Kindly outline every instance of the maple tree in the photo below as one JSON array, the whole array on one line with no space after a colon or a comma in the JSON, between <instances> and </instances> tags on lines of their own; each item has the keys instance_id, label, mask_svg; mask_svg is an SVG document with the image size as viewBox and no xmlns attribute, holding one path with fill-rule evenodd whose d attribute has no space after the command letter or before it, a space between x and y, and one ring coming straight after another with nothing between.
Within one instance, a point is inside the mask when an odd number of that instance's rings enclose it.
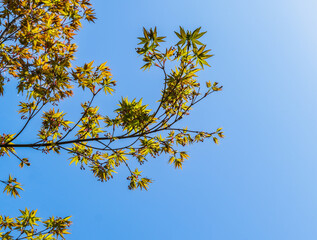
<instances>
[{"instance_id":1,"label":"maple tree","mask_svg":"<svg viewBox=\"0 0 317 240\"><path fill-rule=\"evenodd\" d=\"M221 127L212 132L208 132L176 127L176 123L189 114L193 106L211 94L223 88L216 83L207 82L205 87L197 81L197 73L209 65L206 60L212 56L200 40L205 33L199 28L193 31L185 31L182 27L175 33L180 40L170 48L162 49L160 43L164 41L165 37L158 36L156 28L147 30L143 28L143 36L139 38L140 42L136 52L143 57L144 64L141 68L145 70L155 67L161 70L164 76L161 97L153 111L139 99L122 98L114 112L115 117L99 114L99 106L94 106L93 102L97 95L108 94L112 95L116 83L106 62L94 67L94 62L87 63L82 66L74 66L75 55L77 47L73 40L80 28L82 20L95 21L94 11L89 0L2 0L0 8L0 95L4 98L6 94L5 87L10 80L17 84L17 91L25 96L19 105L19 113L24 124L22 128L15 133L3 133L0 137L0 156L15 157L18 161L21 168L30 166L31 160L21 154L21 149L30 148L47 154L53 152L58 154L69 153L71 164L79 165L81 169L89 168L99 181L107 181L114 177L120 165L125 165L129 169L128 188L132 190L138 188L147 190L152 179L142 176L141 170L131 168L129 162L134 161L141 165L153 158L163 154L168 155L169 163L176 168L182 168L182 164L190 156L181 147L210 138L216 143L224 137ZM50 218L44 221L36 216L36 210L25 209L20 217L14 218L0 215L0 236L4 239L51 239L64 238L71 223L69 218ZM79 119L73 119L64 112L59 105L61 101L69 99L74 95L73 88L79 88L91 95L91 100L81 103L82 111ZM35 117L41 117L41 124L32 142L20 144L21 135ZM19 196L23 186L10 174L8 180L0 180L4 187L4 192L14 197ZM42 230L35 229L41 223Z\"/></svg>"}]
</instances>

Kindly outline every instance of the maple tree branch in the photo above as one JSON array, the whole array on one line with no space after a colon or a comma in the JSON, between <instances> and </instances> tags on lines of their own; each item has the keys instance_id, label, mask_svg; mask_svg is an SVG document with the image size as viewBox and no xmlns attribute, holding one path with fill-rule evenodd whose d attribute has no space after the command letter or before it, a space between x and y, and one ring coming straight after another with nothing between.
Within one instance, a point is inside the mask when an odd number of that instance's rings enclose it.
<instances>
[{"instance_id":1,"label":"maple tree branch","mask_svg":"<svg viewBox=\"0 0 317 240\"><path fill-rule=\"evenodd\" d=\"M22 164L23 162L23 160L16 154L11 150L9 150Z\"/></svg>"},{"instance_id":2,"label":"maple tree branch","mask_svg":"<svg viewBox=\"0 0 317 240\"><path fill-rule=\"evenodd\" d=\"M65 141L57 142L43 143L39 143L19 144L12 144L14 143L8 144L0 144L0 147L7 148L12 148L19 147L17 148L34 147L40 147L57 146L69 144L74 143L88 142L95 141L117 139L123 139L136 138L148 135L149 134L157 132L163 130L167 130L163 128L163 129L154 130L146 133L142 133L137 135L127 135L129 136L124 135L112 137L100 137L94 138L80 139L76 139Z\"/></svg>"},{"instance_id":3,"label":"maple tree branch","mask_svg":"<svg viewBox=\"0 0 317 240\"><path fill-rule=\"evenodd\" d=\"M42 230L39 232L33 233L35 234L29 235L21 238L20 239L21 235L17 238L15 239L18 240L27 239L27 238L39 235L40 234L44 233L46 234L50 232L53 228L47 228L43 230ZM47 232L45 233L45 231L49 231Z\"/></svg>"},{"instance_id":4,"label":"maple tree branch","mask_svg":"<svg viewBox=\"0 0 317 240\"><path fill-rule=\"evenodd\" d=\"M43 103L43 104L38 110L37 108L38 104L39 106L40 100L36 105L33 111L30 115L27 121L22 128L11 140L7 142L8 144L15 140L24 130L32 119L35 117L46 104L47 103ZM36 111L37 110L39 111Z\"/></svg>"},{"instance_id":5,"label":"maple tree branch","mask_svg":"<svg viewBox=\"0 0 317 240\"><path fill-rule=\"evenodd\" d=\"M24 16L25 15L19 15L15 17L8 25L3 31L0 36L0 40L1 39L7 34L6 32L8 31L12 24L13 24L20 18ZM2 44L4 41L1 42L1 43Z\"/></svg>"},{"instance_id":6,"label":"maple tree branch","mask_svg":"<svg viewBox=\"0 0 317 240\"><path fill-rule=\"evenodd\" d=\"M79 155L88 159L93 162L94 161L96 161L94 159L90 158L90 157L83 154L79 152L74 151L70 149L60 146L59 145L60 148L66 151Z\"/></svg>"},{"instance_id":7,"label":"maple tree branch","mask_svg":"<svg viewBox=\"0 0 317 240\"><path fill-rule=\"evenodd\" d=\"M92 103L95 97L99 91L96 93L94 93L90 101L89 100L89 104L80 118L76 124L69 130L68 131L62 138L57 141L58 144L60 142L67 137L69 133L73 131L78 125L83 118L84 118L88 111L91 106Z\"/></svg>"}]
</instances>

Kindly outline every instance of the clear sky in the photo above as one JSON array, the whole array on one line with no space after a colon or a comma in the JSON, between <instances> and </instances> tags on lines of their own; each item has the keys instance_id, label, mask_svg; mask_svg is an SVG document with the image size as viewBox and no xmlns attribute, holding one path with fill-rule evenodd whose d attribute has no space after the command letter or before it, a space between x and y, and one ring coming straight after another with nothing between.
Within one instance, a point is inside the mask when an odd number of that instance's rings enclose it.
<instances>
[{"instance_id":1,"label":"clear sky","mask_svg":"<svg viewBox=\"0 0 317 240\"><path fill-rule=\"evenodd\" d=\"M173 169L164 157L157 158L145 165L143 169L147 176L155 180L149 191L128 191L127 172L123 167L115 179L107 183L98 183L89 171L81 171L78 167L70 166L66 156L44 155L28 150L23 151L33 163L30 168L19 170L14 159L2 158L0 162L0 177L5 178L10 172L22 182L25 190L19 200L2 195L0 199L0 212L7 215L18 216L18 209L30 208L37 209L40 216L47 217L52 215L63 216L72 215L73 224L68 239L74 240L91 239L114 239L189 240L193 239L210 240L280 240L317 239L317 94L317 2L313 0L268 0L264 1L244 0L207 0L115 1L93 0L98 19L95 24L86 24L76 39L79 46L77 65L94 60L98 63L107 61L118 84L114 99L110 97L96 99L103 112L111 111L116 108L116 101L122 96L143 97L143 102L154 106L161 87L161 74L157 71L140 71L142 60L134 51L143 27L157 27L160 34L167 36L167 42L174 44L176 39L173 33L180 25L187 29L194 29L200 26L208 32L203 40L215 55L209 62L212 67L205 70L200 76L201 80L217 81L224 86L223 91L211 96L200 104L183 124L195 129L210 130L223 127L226 137L218 147L209 141L189 147L191 157L185 164L182 171ZM23 123L16 121L16 94L8 98L0 98L1 113L0 132L17 131ZM79 107L74 102L65 104L65 108L75 112ZM33 133L34 128L28 128L24 136ZM86 96L74 96L79 101Z\"/></svg>"}]
</instances>

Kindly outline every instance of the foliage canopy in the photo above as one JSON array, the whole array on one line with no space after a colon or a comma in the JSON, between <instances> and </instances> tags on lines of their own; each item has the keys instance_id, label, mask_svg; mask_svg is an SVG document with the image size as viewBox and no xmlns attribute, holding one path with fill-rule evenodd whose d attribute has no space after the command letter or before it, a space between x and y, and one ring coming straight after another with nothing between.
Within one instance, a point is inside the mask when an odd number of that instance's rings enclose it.
<instances>
[{"instance_id":1,"label":"foliage canopy","mask_svg":"<svg viewBox=\"0 0 317 240\"><path fill-rule=\"evenodd\" d=\"M179 148L210 138L216 143L224 137L221 127L212 132L208 132L176 127L176 123L189 114L194 105L211 94L223 88L216 83L206 82L206 86L202 86L197 79L197 73L209 65L207 59L212 56L200 39L205 33L199 27L193 31L185 31L182 27L175 33L179 40L174 46L164 49L160 46L166 37L158 36L157 29L143 29L143 36L139 38L140 42L136 52L143 57L144 64L141 68L145 70L154 67L159 68L163 74L163 88L156 107L153 111L139 99L122 98L114 112L115 117L99 114L99 107L93 104L95 98L104 95L113 94L116 83L113 79L110 69L105 63L96 66L93 61L80 66L74 66L75 55L77 47L73 40L80 28L83 20L93 22L95 18L94 10L88 0L2 0L0 7L0 96L6 97L6 85L10 80L16 84L17 92L25 96L19 105L19 113L24 124L20 130L15 133L3 133L0 137L0 156L15 157L18 161L21 168L30 166L31 162L20 150L28 148L47 154L53 152L58 154L67 153L70 157L70 164L78 165L82 169L89 168L97 179L105 182L114 177L120 165L125 165L129 169L128 189L148 189L151 179L142 175L142 170L131 168L129 162L135 161L141 165L153 158L163 154L168 155L169 163L176 168L180 168L189 155ZM25 209L18 218L0 216L0 236L4 239L55 239L64 237L71 222L68 218L50 218L44 221L36 216L36 210ZM72 98L74 88L81 88L84 93L91 96L89 101L81 103L82 111L79 119L74 119L62 110L59 105L61 101ZM34 136L34 140L27 143L19 143L22 134L32 120L41 116L41 125ZM10 174L8 180L0 180L4 187L4 192L14 197L19 196L23 186ZM42 230L35 229L41 223Z\"/></svg>"}]
</instances>

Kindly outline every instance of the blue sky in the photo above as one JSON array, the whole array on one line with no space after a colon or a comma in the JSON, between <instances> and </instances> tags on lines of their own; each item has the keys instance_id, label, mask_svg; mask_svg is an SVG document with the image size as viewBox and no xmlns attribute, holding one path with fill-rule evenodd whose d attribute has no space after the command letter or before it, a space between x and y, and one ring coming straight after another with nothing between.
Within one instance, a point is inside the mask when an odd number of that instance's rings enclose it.
<instances>
[{"instance_id":1,"label":"blue sky","mask_svg":"<svg viewBox=\"0 0 317 240\"><path fill-rule=\"evenodd\" d=\"M193 129L210 130L223 127L226 137L219 146L207 141L188 148L191 157L185 164L182 171L173 169L164 157L156 158L143 167L145 174L155 180L148 192L128 191L126 177L128 173L124 167L112 182L98 183L89 171L81 171L78 167L70 166L66 156L42 155L26 149L23 153L29 157L32 164L30 168L19 170L14 159L3 158L0 162L0 175L3 179L10 172L22 182L25 190L21 199L12 199L2 194L0 201L1 214L18 215L18 209L33 208L43 217L72 215L73 224L68 239L173 239L231 240L266 239L312 240L317 238L317 162L316 157L317 113L317 67L317 21L316 12L317 2L312 0L222 1L198 0L194 2L185 0L165 1L110 1L94 0L98 20L93 24L86 24L76 39L79 46L77 65L94 60L98 63L107 61L118 84L114 97L99 98L96 102L105 113L115 109L117 100L123 96L143 98L143 102L154 106L161 87L161 73L155 70L141 72L141 59L134 51L143 27L157 27L160 34L167 36L167 43L175 44L176 39L173 33L180 25L187 29L194 29L200 26L207 32L203 40L215 55L209 62L212 67L205 70L200 76L201 81L217 81L224 86L223 91L211 96L196 107L192 114L182 124ZM23 124L16 120L16 94L8 98L0 98L1 113L0 132L15 131ZM87 96L76 95L73 102L64 102L65 109L75 113L79 106L76 102ZM34 132L34 128L29 128L24 135L26 139Z\"/></svg>"}]
</instances>

